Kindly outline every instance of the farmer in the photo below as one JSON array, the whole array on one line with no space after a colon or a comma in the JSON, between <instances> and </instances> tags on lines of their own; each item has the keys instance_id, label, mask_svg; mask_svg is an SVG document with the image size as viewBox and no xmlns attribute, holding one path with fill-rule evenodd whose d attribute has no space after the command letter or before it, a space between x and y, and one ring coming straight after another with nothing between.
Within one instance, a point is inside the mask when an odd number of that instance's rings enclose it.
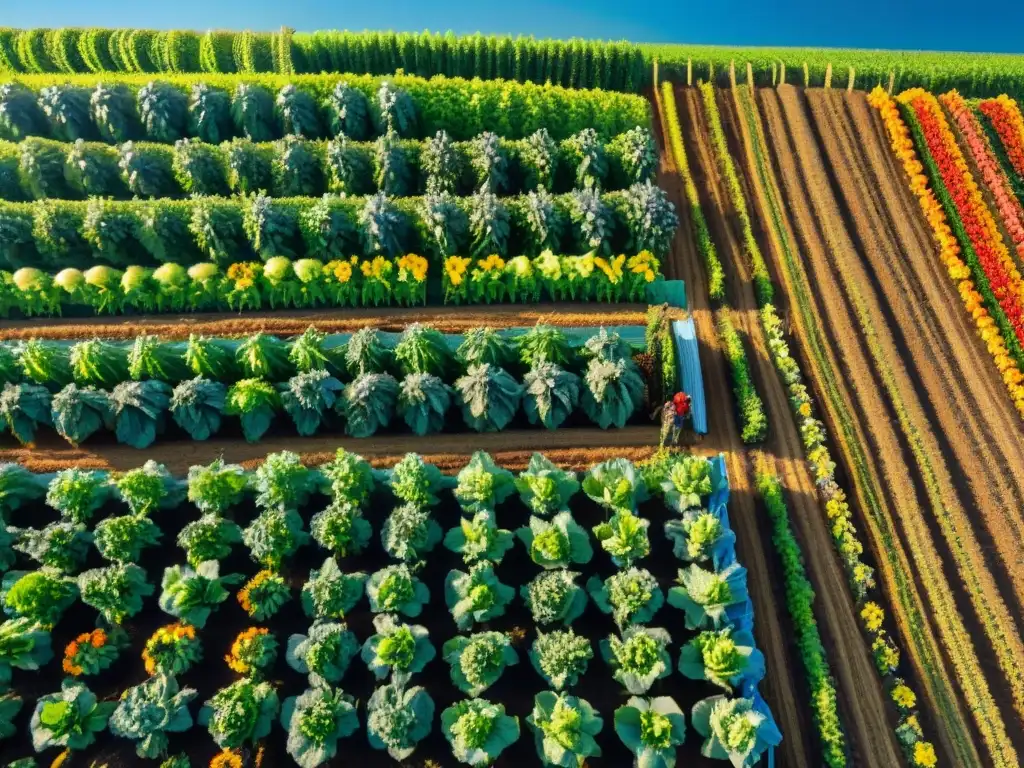
<instances>
[{"instance_id":1,"label":"farmer","mask_svg":"<svg viewBox=\"0 0 1024 768\"><path fill-rule=\"evenodd\" d=\"M677 392L670 401L665 402L662 409L660 444L664 448L667 441L673 445L677 444L682 431L691 413L691 398L686 392Z\"/></svg>"}]
</instances>

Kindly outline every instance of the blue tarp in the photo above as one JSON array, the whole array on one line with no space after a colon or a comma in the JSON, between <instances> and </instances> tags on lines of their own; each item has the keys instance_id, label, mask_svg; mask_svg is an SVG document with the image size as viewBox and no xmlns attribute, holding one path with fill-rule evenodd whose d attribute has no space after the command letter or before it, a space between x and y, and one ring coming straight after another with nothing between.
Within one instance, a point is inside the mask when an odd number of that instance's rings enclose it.
<instances>
[{"instance_id":1,"label":"blue tarp","mask_svg":"<svg viewBox=\"0 0 1024 768\"><path fill-rule=\"evenodd\" d=\"M648 304L657 305L668 303L671 307L685 309L687 305L684 280L662 280L647 285L645 298Z\"/></svg>"},{"instance_id":2,"label":"blue tarp","mask_svg":"<svg viewBox=\"0 0 1024 768\"><path fill-rule=\"evenodd\" d=\"M681 389L691 396L692 421L694 429L698 434L706 434L708 430L706 406L695 326L692 317L685 320L673 321L672 328L677 348L680 373Z\"/></svg>"}]
</instances>

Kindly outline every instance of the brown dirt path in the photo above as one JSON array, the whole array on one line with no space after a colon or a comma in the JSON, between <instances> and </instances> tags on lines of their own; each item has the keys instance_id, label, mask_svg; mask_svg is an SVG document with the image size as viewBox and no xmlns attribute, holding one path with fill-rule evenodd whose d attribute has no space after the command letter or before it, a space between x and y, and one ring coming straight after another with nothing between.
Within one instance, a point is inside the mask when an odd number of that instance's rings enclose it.
<instances>
[{"instance_id":1,"label":"brown dirt path","mask_svg":"<svg viewBox=\"0 0 1024 768\"><path fill-rule=\"evenodd\" d=\"M837 694L854 764L895 765L902 757L893 732L894 715L874 668L869 649L859 628L859 622L843 568L834 552L826 518L804 457L800 436L793 420L786 393L771 359L757 312L757 305L737 214L716 158L699 89L687 88L679 100L684 130L695 147L693 169L714 241L718 245L728 281L727 292L735 309L732 315L745 334L754 377L768 413L770 429L765 449L788 494L792 522L804 553L809 575L816 592L815 611L836 682ZM726 94L719 102L732 101Z\"/></svg>"},{"instance_id":2,"label":"brown dirt path","mask_svg":"<svg viewBox=\"0 0 1024 768\"><path fill-rule=\"evenodd\" d=\"M792 155L772 147L784 177L791 210L795 210L811 280L822 297L834 346L843 357L870 432L884 437L881 454L884 461L900 459L903 466L885 473L890 479L909 475L919 498L900 517L902 524L922 523L932 530L944 559L919 560L930 554L923 538L913 545L921 578L930 584L926 589L940 631L981 633L971 618L974 611L997 649L1003 648L1002 670L1010 674L1017 637L1007 631L1011 621L992 575L982 566L985 560L935 433L930 426L910 371L914 354L897 346L868 275L856 258L856 248L836 199L799 91L787 87L762 94L774 138L789 137ZM998 712L992 710L989 683L978 674L978 658L989 654L985 643L971 647L960 640L946 645L958 657L954 667L979 719L979 727L990 732L989 746L1004 765L1012 756ZM997 685L999 670L988 665L986 677ZM922 508L931 513L920 521ZM951 575L944 578L941 567Z\"/></svg>"},{"instance_id":3,"label":"brown dirt path","mask_svg":"<svg viewBox=\"0 0 1024 768\"><path fill-rule=\"evenodd\" d=\"M758 525L762 518L757 508L752 469L746 458L732 404L726 361L715 329L702 262L692 235L684 190L669 153L663 152L657 182L668 194L680 216L680 228L674 240L672 256L666 268L666 275L685 280L690 307L699 339L699 348L705 391L714 394L708 401L709 443L726 454L732 494L730 498L730 518L737 531L737 556L750 571L749 585L756 612L755 631L759 646L766 655L768 672L761 690L784 735L779 756L781 765L810 768L814 763L805 690L797 689L797 680L802 678L791 633L782 618L787 619L781 573L768 558L772 546L769 532ZM666 144L660 131L660 98L655 119L659 143ZM684 145L689 149L692 145L684 134ZM691 169L695 158L690 157Z\"/></svg>"}]
</instances>

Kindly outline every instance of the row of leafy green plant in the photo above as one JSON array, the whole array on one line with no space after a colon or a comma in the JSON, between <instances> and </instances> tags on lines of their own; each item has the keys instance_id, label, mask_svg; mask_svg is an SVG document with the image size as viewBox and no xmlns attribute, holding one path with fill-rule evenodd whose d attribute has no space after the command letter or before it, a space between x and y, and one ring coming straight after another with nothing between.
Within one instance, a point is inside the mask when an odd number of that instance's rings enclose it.
<instances>
[{"instance_id":1,"label":"row of leafy green plant","mask_svg":"<svg viewBox=\"0 0 1024 768\"><path fill-rule=\"evenodd\" d=\"M81 201L0 202L0 265L16 269L23 266L55 270L71 267L86 269L96 265L149 267L172 261L186 266L208 260L224 267L237 262L281 256L329 261L359 256L423 254L438 260L457 253L472 256L537 254L546 249L566 254L594 252L601 255L649 250L660 258L666 254L678 223L674 208L661 189L647 181L622 191L603 193L588 189L554 197L542 189L523 196L501 198L484 189L461 199L444 193L393 199L380 192L370 197L274 198L261 193L230 198L198 197L189 200L113 201L97 198Z\"/></svg>"},{"instance_id":2,"label":"row of leafy green plant","mask_svg":"<svg viewBox=\"0 0 1024 768\"><path fill-rule=\"evenodd\" d=\"M312 626L289 637L285 661L310 687L281 706L272 669L279 654L278 640L266 627L252 627L238 634L224 660L241 678L213 694L196 718L223 751L213 764L236 765L241 750L263 744L279 714L289 753L301 766L315 766L336 755L339 740L359 730L358 704L339 687L357 656L381 683L365 705L369 746L404 761L435 726L433 697L413 680L438 654L426 627L404 622L425 615L433 591L419 576L439 545L460 556L467 570L451 569L444 581L445 602L458 631L441 649L454 687L467 697L440 714L441 728L458 762L486 766L519 738L518 719L480 697L519 659L518 641L507 632L489 631L517 596L495 571L518 538L542 573L518 590L539 630L527 656L550 690L538 695L526 723L535 731L538 757L554 765L574 765L601 754L602 719L589 703L572 694L594 655L592 640L571 627L592 601L620 630L599 642L614 679L633 697L615 712L614 731L640 762L671 766L686 735L685 714L670 696L649 697L674 670L667 630L647 626L667 600L657 577L637 563L651 553L647 520L636 506L650 495L658 496L672 513L664 526L676 557L687 564L666 597L696 635L680 648L680 675L724 690L695 704L691 718L707 756L750 766L782 738L755 687L764 674L764 658L754 645L745 570L735 562L735 545L722 504L706 510L714 491L711 461L693 456L662 455L640 467L618 458L593 467L580 479L536 454L518 477L498 467L487 454L479 453L452 479L411 453L387 473L374 472L360 457L341 450L321 469L307 468L294 453L273 454L252 474L218 460L177 480L154 462L125 473L73 470L41 477L12 464L0 468L5 516L44 499L61 517L41 529L5 528L4 570L23 552L42 567L33 571L6 571L0 593L10 619L0 626L4 724L0 737L13 736L22 672L40 670L53 659L51 632L78 599L99 613L98 629L77 638L64 649L62 691L38 697L31 727L35 749L86 750L103 730L134 743L139 758L164 758L174 735L194 728L188 705L199 693L176 682L203 658L202 630L246 577L220 570L235 545L243 543L262 570L242 586L235 598L248 617L264 624L294 598L283 570L311 540L331 554L301 587L301 605ZM138 563L144 550L160 545L161 531L153 516L178 512L186 499L201 512L176 537L188 564L166 567L157 604L179 623L160 628L146 641L142 656L149 679L128 689L118 702L100 703L82 679L104 673L131 644L125 625L157 590ZM592 533L618 570L604 581L594 575L583 590L568 567L586 565L595 555L586 529L577 523L568 503L581 489L607 516ZM343 571L338 561L366 551L375 531L366 513L385 485L397 503L380 527L380 545L394 562L372 573ZM516 532L498 528L497 509L516 494L532 515ZM434 515L441 495L451 490L462 516L445 534ZM365 593L375 632L361 643L345 622L360 612ZM317 492L330 496L331 503L306 524L299 512ZM257 514L244 529L234 520L233 510L253 496ZM109 565L79 572L93 544ZM111 500L129 511L92 522Z\"/></svg>"},{"instance_id":3,"label":"row of leafy green plant","mask_svg":"<svg viewBox=\"0 0 1024 768\"><path fill-rule=\"evenodd\" d=\"M23 29L0 28L0 71L16 72L107 73L207 72L211 73L260 72L298 73L341 72L389 74L401 71L427 78L436 76L527 81L577 88L598 88L622 91L639 91L650 79L649 64L635 43L583 40L536 40L532 36L456 35L452 33L370 31L364 32L320 31L300 34L284 27L279 32L162 30L85 28Z\"/></svg>"},{"instance_id":4,"label":"row of leafy green plant","mask_svg":"<svg viewBox=\"0 0 1024 768\"><path fill-rule=\"evenodd\" d=\"M24 444L33 444L39 427L51 427L76 446L100 430L114 430L118 441L143 449L164 432L170 418L194 440L205 440L220 430L225 417L238 417L245 438L253 443L265 434L279 414L288 414L300 436L338 428L342 420L350 437L368 437L400 420L419 437L443 430L450 410L459 409L466 427L479 432L503 431L522 412L529 424L555 430L579 410L600 428L623 427L644 406L647 393L645 375L633 360L634 349L617 334L602 330L576 349L562 330L540 324L511 340L489 328L472 329L454 351L445 334L414 323L390 347L374 329L364 327L345 342L310 329L288 343L260 332L240 341L192 335L187 342L163 341L154 336L141 336L125 344L96 339L72 344L34 340L0 348L5 383L0 395L0 423Z\"/></svg>"},{"instance_id":5,"label":"row of leafy green plant","mask_svg":"<svg viewBox=\"0 0 1024 768\"><path fill-rule=\"evenodd\" d=\"M404 140L392 131L371 142L357 142L344 136L327 141L291 136L272 142L259 143L239 138L217 144L181 138L172 145L132 141L116 145L78 140L72 143L29 137L17 143L0 141L0 199L12 200L152 197L180 197L192 194L223 196L265 190L277 197L318 196L328 192L361 195L381 191L392 196L445 193L464 196L480 188L503 196L543 188L552 193L578 189L621 189L653 178L658 156L648 128L636 127L605 142L589 127L557 143L543 127L525 139L508 140L487 131L469 141L455 142L444 130L427 140Z\"/></svg>"},{"instance_id":6,"label":"row of leafy green plant","mask_svg":"<svg viewBox=\"0 0 1024 768\"><path fill-rule=\"evenodd\" d=\"M117 77L27 75L0 85L0 137L15 141L30 136L47 136L61 141L94 140L115 143L144 139L168 144L187 137L215 144L236 137L262 142L293 134L310 139L343 135L356 141L393 132L404 138L428 138L443 130L456 140L467 140L486 131L511 139L524 138L544 127L557 141L590 127L606 140L635 127L650 126L650 105L638 96L598 91L576 91L525 84L438 79L429 81L405 75L383 78L362 75L258 76L169 75L159 80L130 75Z\"/></svg>"}]
</instances>

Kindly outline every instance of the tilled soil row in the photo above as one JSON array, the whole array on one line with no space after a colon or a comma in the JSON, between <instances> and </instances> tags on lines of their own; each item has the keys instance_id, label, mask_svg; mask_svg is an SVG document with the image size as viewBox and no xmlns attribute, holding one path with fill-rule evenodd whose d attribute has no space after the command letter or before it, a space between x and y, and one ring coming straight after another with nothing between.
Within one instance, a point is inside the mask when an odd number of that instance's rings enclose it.
<instances>
[{"instance_id":1,"label":"tilled soil row","mask_svg":"<svg viewBox=\"0 0 1024 768\"><path fill-rule=\"evenodd\" d=\"M682 122L695 148L694 174L698 174L698 186L707 196L701 201L726 271L727 293L734 307L733 317L746 336L753 374L768 414L770 429L765 451L787 491L792 521L806 558L809 575L816 591L815 612L836 680L839 703L855 765L892 765L900 761L900 752L893 733L894 716L873 666L869 649L860 631L856 611L843 569L832 547L826 516L817 498L815 486L804 458L801 439L793 420L786 392L772 362L761 325L737 213L716 159L700 91L686 88L677 101L686 112ZM732 101L726 93L718 102Z\"/></svg>"},{"instance_id":2,"label":"tilled soil row","mask_svg":"<svg viewBox=\"0 0 1024 768\"><path fill-rule=\"evenodd\" d=\"M809 768L815 763L808 712L806 686L800 686L801 675L787 615L780 566L769 556L774 554L770 532L764 515L759 511L751 464L746 457L733 408L726 360L718 338L709 304L707 286L701 259L696 249L681 181L667 152L663 152L657 183L667 191L679 214L681 223L673 244L672 257L666 267L666 275L684 280L699 341L699 349L705 391L713 394L708 401L709 443L726 454L731 487L730 518L737 531L737 554L749 571L748 583L756 614L755 631L759 647L765 652L768 672L761 689L784 735L780 751L780 765ZM662 122L656 108L656 129ZM663 143L661 131L657 130L658 141Z\"/></svg>"},{"instance_id":3,"label":"tilled soil row","mask_svg":"<svg viewBox=\"0 0 1024 768\"><path fill-rule=\"evenodd\" d=\"M834 347L828 343L820 300L812 290L800 256L801 243L796 239L796 218L789 216L789 201L783 194L784 171L773 153L781 152L784 161L789 162L794 151L773 99L759 108L755 93L743 85L732 90L734 109L727 113L727 134L740 137L734 140L746 162L745 178L761 215L753 221L762 222L772 258L767 265L784 290L777 293L776 303L791 320L800 344L792 347L822 408L821 415L837 448L839 482L851 490L850 502L871 537L879 583L902 637L905 651L926 695L919 702L927 736L937 740L941 762L967 766L982 765L968 721L967 709L947 672L948 656L915 574L919 569L904 541L930 549L933 559L938 558L919 518L905 523L892 511L897 508L896 492L903 489L883 482L885 467L880 445L856 410L853 394ZM964 643L965 633L948 633Z\"/></svg>"},{"instance_id":4,"label":"tilled soil row","mask_svg":"<svg viewBox=\"0 0 1024 768\"><path fill-rule=\"evenodd\" d=\"M990 689L980 670L998 677L998 666L981 664L982 648L971 644L967 634L981 634L972 616L972 607L1002 643L1008 639L999 635L1008 618L991 574L983 570L974 573L966 564L982 562L979 548L939 446L915 391L912 354L896 346L868 276L856 259L855 250L798 91L788 87L761 93L774 140L772 150L783 175L789 209L794 212L810 279L819 294L831 345L841 355L857 401L857 410L875 439L898 506L905 536L913 526L912 550L940 631L946 634L946 649L952 656L969 704L979 717L979 727L1005 735L994 747L996 760L1011 765L1012 747L1002 748L1006 737L998 713L992 712ZM898 482L910 470L911 484Z\"/></svg>"}]
</instances>

